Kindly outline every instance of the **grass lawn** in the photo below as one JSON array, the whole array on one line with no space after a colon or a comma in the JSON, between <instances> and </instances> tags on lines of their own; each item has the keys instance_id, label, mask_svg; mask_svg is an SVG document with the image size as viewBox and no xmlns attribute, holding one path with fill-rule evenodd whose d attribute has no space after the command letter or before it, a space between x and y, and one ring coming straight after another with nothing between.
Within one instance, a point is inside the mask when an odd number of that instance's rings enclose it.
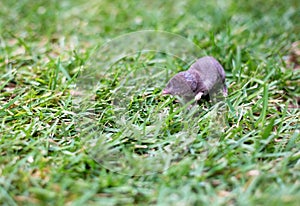
<instances>
[{"instance_id":1,"label":"grass lawn","mask_svg":"<svg viewBox=\"0 0 300 206\"><path fill-rule=\"evenodd\" d=\"M296 0L242 1L222 0L202 1L191 0L173 1L164 1L53 0L46 1L12 0L0 0L0 204L5 205L206 205L300 205L300 111L299 107L300 87L300 69L293 69L295 62L287 63L293 43L300 40L300 2ZM171 76L189 67L180 57L186 54L201 57L207 55L214 56L225 68L229 95L222 103L226 109L221 111L214 105L203 103L194 110L189 110L175 103L175 98L161 95L162 90ZM181 42L172 56L163 50L172 44L170 39L155 42L156 51L130 53L130 49L143 35L123 36L129 33L143 30L153 30L161 36L167 33L170 38L177 35ZM190 45L197 45L198 51L180 52ZM109 63L114 57L125 51L128 55ZM108 51L103 50L103 45L108 45ZM149 46L151 41L141 39Z\"/></svg>"}]
</instances>

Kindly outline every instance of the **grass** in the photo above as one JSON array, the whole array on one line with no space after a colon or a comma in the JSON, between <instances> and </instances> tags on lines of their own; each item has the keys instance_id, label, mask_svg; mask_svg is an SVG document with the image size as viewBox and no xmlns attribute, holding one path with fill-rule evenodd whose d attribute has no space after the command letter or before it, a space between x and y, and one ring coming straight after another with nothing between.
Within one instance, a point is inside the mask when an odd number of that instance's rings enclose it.
<instances>
[{"instance_id":1,"label":"grass","mask_svg":"<svg viewBox=\"0 0 300 206\"><path fill-rule=\"evenodd\" d=\"M265 1L256 0L251 2L217 1L203 2L186 0L173 2L121 1L28 1L11 1L3 0L0 4L0 203L4 205L63 205L67 204L114 205L297 205L300 200L300 150L299 120L300 112L296 97L300 96L300 72L287 65L283 59L289 55L291 44L299 39L300 25L300 2L291 0L283 2L277 0ZM229 95L225 102L227 110L221 115L216 114L213 105L200 105L195 116L175 103L172 97L162 97L160 93L167 80L177 72L188 68L184 61L163 52L134 53L113 63L105 72L97 67L102 56L94 52L95 47L104 45L107 41L128 33L147 29L171 32L180 35L201 48L198 56L211 55L217 58L226 70ZM97 79L85 79L80 76L81 69L95 69ZM98 84L97 91L90 90L94 84ZM73 88L76 83L81 86L79 91ZM99 134L104 138L94 139ZM213 115L223 118L219 121ZM98 150L91 147L95 143Z\"/></svg>"}]
</instances>

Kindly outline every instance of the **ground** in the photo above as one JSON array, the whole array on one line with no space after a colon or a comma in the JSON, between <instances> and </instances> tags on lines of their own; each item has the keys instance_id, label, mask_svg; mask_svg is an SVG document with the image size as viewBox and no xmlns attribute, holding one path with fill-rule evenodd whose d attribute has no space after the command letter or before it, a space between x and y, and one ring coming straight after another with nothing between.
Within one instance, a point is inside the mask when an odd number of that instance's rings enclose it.
<instances>
[{"instance_id":1,"label":"ground","mask_svg":"<svg viewBox=\"0 0 300 206\"><path fill-rule=\"evenodd\" d=\"M0 6L0 203L4 205L78 205L82 204L97 205L297 205L300 201L300 148L299 121L300 72L295 62L287 61L298 54L290 49L300 39L300 4L298 0L242 1L195 1L191 0L173 1L113 1L53 0L21 1L1 0ZM95 49L122 35L143 30L166 31L180 36L187 41L192 42L200 48L199 57L206 55L214 56L223 66L227 75L228 96L224 101L226 109L222 113L220 122L208 113L215 105L203 104L198 107L197 115L189 115L190 110L182 107L171 97L161 96L161 91L171 75L188 68L183 62L162 52L135 53L116 62L103 74L98 74L100 87L89 99L95 108L92 119L104 136L113 139L113 143L132 152L135 156L126 157L102 150L90 151L85 139L85 125L77 119L91 116L79 113L74 100L86 95L85 91L73 89L80 79L80 70L89 68L98 63L99 56ZM173 159L166 169L156 171L158 162L147 160L149 154L164 155L167 150ZM106 165L99 158L118 160L117 165ZM144 155L146 161L131 161ZM125 111L120 115L119 107L124 107ZM80 112L85 111L83 106L79 104ZM161 49L169 42L161 42Z\"/></svg>"}]
</instances>

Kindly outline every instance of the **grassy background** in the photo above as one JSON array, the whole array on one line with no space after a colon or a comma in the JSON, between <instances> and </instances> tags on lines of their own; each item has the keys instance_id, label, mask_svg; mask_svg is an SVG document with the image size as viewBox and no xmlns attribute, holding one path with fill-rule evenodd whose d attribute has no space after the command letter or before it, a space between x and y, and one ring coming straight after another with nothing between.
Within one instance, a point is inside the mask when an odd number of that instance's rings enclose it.
<instances>
[{"instance_id":1,"label":"grassy background","mask_svg":"<svg viewBox=\"0 0 300 206\"><path fill-rule=\"evenodd\" d=\"M297 0L281 1L277 0L263 1L188 1L92 1L24 0L20 1L2 0L0 4L0 144L0 203L8 205L52 204L61 205L65 204L130 205L136 204L181 205L226 205L230 204L245 205L297 205L300 201L300 164L299 109L290 107L297 104L296 97L300 96L299 83L300 75L298 70L293 70L284 63L284 56L288 56L291 43L300 39L300 4ZM190 148L184 152L187 157L168 170L148 176L137 176L123 175L109 171L97 163L84 151L81 137L76 124L76 115L72 109L72 99L70 84L79 68L85 64L93 47L126 33L144 29L149 29L173 32L182 36L197 44L206 54L214 56L222 63L228 76L229 96L227 101L226 130L215 139L206 129L211 123L207 119L191 124L178 113L173 114L171 100L159 97L162 83L137 91L128 109L141 115L140 120L131 121L130 125L141 127L152 108L161 107L175 117L163 127L160 138L169 138L180 137L181 131L187 132L195 126L199 130ZM104 116L99 121L100 125L115 127L121 131L127 126L117 127L112 115L116 112L110 103L111 92L122 79L123 71L120 76L118 70L130 72L140 67L141 62L148 62L158 57L148 54L139 59L134 58L116 67L116 71L108 74L102 88L97 95L97 103ZM133 133L131 138L139 138L139 133ZM174 66L174 70L181 70L180 66Z\"/></svg>"}]
</instances>

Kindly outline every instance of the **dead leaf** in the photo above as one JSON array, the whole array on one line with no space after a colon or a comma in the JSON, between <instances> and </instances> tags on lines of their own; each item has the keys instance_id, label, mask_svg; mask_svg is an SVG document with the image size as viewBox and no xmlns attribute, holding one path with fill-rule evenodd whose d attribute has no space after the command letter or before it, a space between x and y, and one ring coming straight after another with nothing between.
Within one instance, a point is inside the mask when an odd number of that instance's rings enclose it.
<instances>
[{"instance_id":1,"label":"dead leaf","mask_svg":"<svg viewBox=\"0 0 300 206\"><path fill-rule=\"evenodd\" d=\"M294 69L300 69L300 41L295 41L297 42L292 43L290 51L290 53L287 58L286 62L288 66L293 68Z\"/></svg>"}]
</instances>

